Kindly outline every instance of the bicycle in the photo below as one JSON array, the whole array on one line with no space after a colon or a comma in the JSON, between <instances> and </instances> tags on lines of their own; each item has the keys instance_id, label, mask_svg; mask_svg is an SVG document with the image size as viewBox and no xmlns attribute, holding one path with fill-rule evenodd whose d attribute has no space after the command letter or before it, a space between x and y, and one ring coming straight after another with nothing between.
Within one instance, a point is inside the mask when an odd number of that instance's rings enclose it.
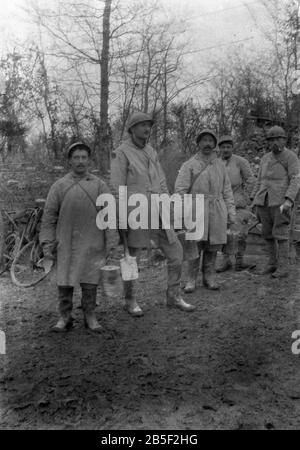
<instances>
[{"instance_id":1,"label":"bicycle","mask_svg":"<svg viewBox=\"0 0 300 450\"><path fill-rule=\"evenodd\" d=\"M17 214L4 212L10 224L11 229L5 239L6 252L3 253L6 258L6 265L5 270L9 269L12 282L19 287L30 287L35 285L44 279L48 275L49 271L45 271L42 263L43 257L43 251L38 238L40 221L43 213L43 208L38 206L33 208L29 208Z\"/></svg>"}]
</instances>

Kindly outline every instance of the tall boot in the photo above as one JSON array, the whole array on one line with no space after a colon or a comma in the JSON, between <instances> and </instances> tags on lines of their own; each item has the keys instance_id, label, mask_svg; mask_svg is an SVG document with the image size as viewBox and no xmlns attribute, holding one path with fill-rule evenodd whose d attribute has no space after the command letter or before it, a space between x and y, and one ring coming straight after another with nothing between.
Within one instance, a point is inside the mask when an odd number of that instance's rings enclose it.
<instances>
[{"instance_id":1,"label":"tall boot","mask_svg":"<svg viewBox=\"0 0 300 450\"><path fill-rule=\"evenodd\" d=\"M188 276L186 284L184 290L185 293L190 293L194 292L196 288L196 284L197 276L199 271L200 257L195 259L187 261L188 272Z\"/></svg>"},{"instance_id":2,"label":"tall boot","mask_svg":"<svg viewBox=\"0 0 300 450\"><path fill-rule=\"evenodd\" d=\"M83 312L84 316L84 323L86 328L93 332L101 332L103 327L99 324L95 315L96 303L97 289L97 285L84 283L81 283L82 295L82 300L81 298Z\"/></svg>"},{"instance_id":3,"label":"tall boot","mask_svg":"<svg viewBox=\"0 0 300 450\"><path fill-rule=\"evenodd\" d=\"M72 303L73 293L73 287L69 286L58 286L58 291L59 309L60 317L57 323L52 329L55 332L65 332L71 329L73 325L73 319L71 314L73 305Z\"/></svg>"},{"instance_id":4,"label":"tall boot","mask_svg":"<svg viewBox=\"0 0 300 450\"><path fill-rule=\"evenodd\" d=\"M239 239L237 243L237 248L236 259L235 270L237 271L241 271L247 269L251 269L255 268L256 265L254 264L249 264L245 263L244 259L244 255L246 248L246 239Z\"/></svg>"},{"instance_id":5,"label":"tall boot","mask_svg":"<svg viewBox=\"0 0 300 450\"><path fill-rule=\"evenodd\" d=\"M217 252L215 251L210 251L204 250L203 257L203 285L209 289L212 290L218 290L220 287L216 280L216 271L215 267Z\"/></svg>"},{"instance_id":6,"label":"tall boot","mask_svg":"<svg viewBox=\"0 0 300 450\"><path fill-rule=\"evenodd\" d=\"M222 261L220 265L219 263L216 269L216 272L220 273L231 269L232 267L232 263L230 257L230 255L224 250L222 254Z\"/></svg>"},{"instance_id":7,"label":"tall boot","mask_svg":"<svg viewBox=\"0 0 300 450\"><path fill-rule=\"evenodd\" d=\"M131 316L135 317L139 317L143 315L143 312L136 300L133 291L133 281L124 281L124 290L125 304L124 308Z\"/></svg>"},{"instance_id":8,"label":"tall boot","mask_svg":"<svg viewBox=\"0 0 300 450\"><path fill-rule=\"evenodd\" d=\"M276 243L274 239L268 239L266 240L265 241L265 252L268 258L267 262L258 273L261 275L269 274L275 272L277 267L277 258Z\"/></svg>"},{"instance_id":9,"label":"tall boot","mask_svg":"<svg viewBox=\"0 0 300 450\"><path fill-rule=\"evenodd\" d=\"M272 273L272 277L277 278L283 278L288 276L289 272L289 241L287 240L279 240L278 243L278 262L276 271Z\"/></svg>"},{"instance_id":10,"label":"tall boot","mask_svg":"<svg viewBox=\"0 0 300 450\"><path fill-rule=\"evenodd\" d=\"M196 307L186 302L185 302L180 293L180 288L176 286L174 287L168 287L166 294L166 303L168 307L178 308L182 311L186 312L190 312L194 311Z\"/></svg>"}]
</instances>

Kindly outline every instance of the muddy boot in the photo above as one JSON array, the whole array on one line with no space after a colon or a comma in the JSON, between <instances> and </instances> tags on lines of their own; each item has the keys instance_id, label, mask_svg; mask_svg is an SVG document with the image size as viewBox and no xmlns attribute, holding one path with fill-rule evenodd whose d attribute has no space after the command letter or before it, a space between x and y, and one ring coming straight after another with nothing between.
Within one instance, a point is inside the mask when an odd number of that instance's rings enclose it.
<instances>
[{"instance_id":1,"label":"muddy boot","mask_svg":"<svg viewBox=\"0 0 300 450\"><path fill-rule=\"evenodd\" d=\"M246 241L244 240L238 240L237 246L238 248L236 256L236 260L235 269L236 271L240 271L248 269L254 269L256 266L256 264L249 264L245 263L244 259L244 255L246 248Z\"/></svg>"},{"instance_id":2,"label":"muddy boot","mask_svg":"<svg viewBox=\"0 0 300 450\"><path fill-rule=\"evenodd\" d=\"M289 262L291 265L295 265L297 261L297 257L296 242L290 242L289 251Z\"/></svg>"},{"instance_id":3,"label":"muddy boot","mask_svg":"<svg viewBox=\"0 0 300 450\"><path fill-rule=\"evenodd\" d=\"M73 327L73 319L71 315L72 307L73 287L67 286L58 286L58 290L59 308L60 317L57 323L52 329L52 331L57 332L65 332L69 330Z\"/></svg>"},{"instance_id":4,"label":"muddy boot","mask_svg":"<svg viewBox=\"0 0 300 450\"><path fill-rule=\"evenodd\" d=\"M179 289L178 287L170 287L167 289L166 300L166 305L169 307L177 308L185 312L190 312L194 311L196 307L184 301L184 300L180 294Z\"/></svg>"},{"instance_id":5,"label":"muddy boot","mask_svg":"<svg viewBox=\"0 0 300 450\"><path fill-rule=\"evenodd\" d=\"M215 251L206 251L205 249L203 256L203 285L207 288L211 290L218 290L220 287L216 280L216 272L215 267L217 252Z\"/></svg>"},{"instance_id":6,"label":"muddy boot","mask_svg":"<svg viewBox=\"0 0 300 450\"><path fill-rule=\"evenodd\" d=\"M219 273L224 272L231 269L232 267L232 265L229 254L224 253L222 254L223 258L221 264L218 264L216 269L217 270L215 271Z\"/></svg>"},{"instance_id":7,"label":"muddy boot","mask_svg":"<svg viewBox=\"0 0 300 450\"><path fill-rule=\"evenodd\" d=\"M186 293L190 293L194 292L196 288L196 284L197 276L199 269L200 258L196 258L198 259L190 260L187 262L188 270L188 277L185 285L184 292Z\"/></svg>"},{"instance_id":8,"label":"muddy boot","mask_svg":"<svg viewBox=\"0 0 300 450\"><path fill-rule=\"evenodd\" d=\"M278 262L276 271L272 273L272 277L277 278L284 278L288 276L289 272L289 244L288 240L282 240L278 241Z\"/></svg>"},{"instance_id":9,"label":"muddy boot","mask_svg":"<svg viewBox=\"0 0 300 450\"><path fill-rule=\"evenodd\" d=\"M263 275L272 273L276 271L277 265L277 260L276 243L274 239L269 239L265 241L265 246L266 244L265 250L268 257L268 261L267 262L258 272L259 275Z\"/></svg>"},{"instance_id":10,"label":"muddy boot","mask_svg":"<svg viewBox=\"0 0 300 450\"><path fill-rule=\"evenodd\" d=\"M95 315L96 303L97 289L97 285L84 283L81 283L82 293L82 298L81 300L82 304L82 308L84 316L84 324L87 329L93 332L98 333L103 330L102 326L99 324Z\"/></svg>"},{"instance_id":11,"label":"muddy boot","mask_svg":"<svg viewBox=\"0 0 300 450\"><path fill-rule=\"evenodd\" d=\"M135 317L139 317L143 316L143 312L139 305L134 297L133 290L133 281L124 281L124 288L125 304L124 308L131 316Z\"/></svg>"}]
</instances>

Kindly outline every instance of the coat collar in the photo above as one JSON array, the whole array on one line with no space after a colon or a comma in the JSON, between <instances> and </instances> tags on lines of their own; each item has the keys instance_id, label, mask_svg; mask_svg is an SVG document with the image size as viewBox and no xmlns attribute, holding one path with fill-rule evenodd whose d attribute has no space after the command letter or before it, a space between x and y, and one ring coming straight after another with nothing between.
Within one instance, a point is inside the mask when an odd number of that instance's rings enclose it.
<instances>
[{"instance_id":1,"label":"coat collar","mask_svg":"<svg viewBox=\"0 0 300 450\"><path fill-rule=\"evenodd\" d=\"M87 180L91 180L93 177L93 176L89 171L84 177L76 176L73 172L69 172L70 177L75 181Z\"/></svg>"},{"instance_id":2,"label":"coat collar","mask_svg":"<svg viewBox=\"0 0 300 450\"><path fill-rule=\"evenodd\" d=\"M201 152L198 152L195 156L195 158L196 160L204 162L208 164L211 163L217 159L217 155L215 150L213 150L213 151L208 157L204 156Z\"/></svg>"}]
</instances>

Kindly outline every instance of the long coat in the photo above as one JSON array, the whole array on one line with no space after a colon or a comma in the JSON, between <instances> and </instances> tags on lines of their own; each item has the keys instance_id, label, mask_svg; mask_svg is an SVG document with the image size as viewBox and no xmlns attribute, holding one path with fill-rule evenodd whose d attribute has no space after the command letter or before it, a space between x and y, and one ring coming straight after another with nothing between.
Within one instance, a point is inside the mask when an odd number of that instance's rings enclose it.
<instances>
[{"instance_id":1,"label":"long coat","mask_svg":"<svg viewBox=\"0 0 300 450\"><path fill-rule=\"evenodd\" d=\"M233 154L228 160L223 160L227 170L231 184L236 208L245 208L249 203L249 197L253 190L255 183L255 178L252 172L249 162L244 158L238 155Z\"/></svg>"},{"instance_id":2,"label":"long coat","mask_svg":"<svg viewBox=\"0 0 300 450\"><path fill-rule=\"evenodd\" d=\"M236 214L233 195L230 181L225 167L222 161L216 156L215 151L209 158L205 158L200 152L182 165L175 184L175 193L182 195L187 193L196 194L204 194L205 210L205 224L203 241L208 241L212 245L225 244L227 239L226 233L228 220L234 223ZM200 172L202 173L195 179Z\"/></svg>"},{"instance_id":3,"label":"long coat","mask_svg":"<svg viewBox=\"0 0 300 450\"><path fill-rule=\"evenodd\" d=\"M54 183L51 187L47 198L43 216L40 234L40 241L43 246L57 251L57 284L61 286L75 286L81 283L99 284L100 269L105 262L106 252L106 245L105 232L96 226L96 200L99 194L110 192L106 184L92 173L80 179L70 173Z\"/></svg>"},{"instance_id":4,"label":"long coat","mask_svg":"<svg viewBox=\"0 0 300 450\"><path fill-rule=\"evenodd\" d=\"M168 194L168 190L166 180L158 158L157 152L148 144L142 149L137 147L130 138L121 144L112 154L111 165L111 172L110 185L112 192L119 203L119 186L126 186L128 197L133 194L144 194L147 199L149 207L151 202L151 194L160 194L164 193ZM149 229L134 229L128 228L128 246L136 248L143 248L149 245L152 232L149 225ZM169 243L175 242L176 236L173 228L166 231ZM148 218L150 221L150 208L148 211ZM130 208L128 208L128 215L130 212Z\"/></svg>"},{"instance_id":5,"label":"long coat","mask_svg":"<svg viewBox=\"0 0 300 450\"><path fill-rule=\"evenodd\" d=\"M266 195L268 195L268 206L279 206L288 198L294 202L298 193L300 185L300 176L299 161L297 155L292 151L285 148L279 155L275 155L273 152L269 152L263 156L261 161L257 181L251 196L254 198L254 204L262 206L265 204Z\"/></svg>"}]
</instances>

